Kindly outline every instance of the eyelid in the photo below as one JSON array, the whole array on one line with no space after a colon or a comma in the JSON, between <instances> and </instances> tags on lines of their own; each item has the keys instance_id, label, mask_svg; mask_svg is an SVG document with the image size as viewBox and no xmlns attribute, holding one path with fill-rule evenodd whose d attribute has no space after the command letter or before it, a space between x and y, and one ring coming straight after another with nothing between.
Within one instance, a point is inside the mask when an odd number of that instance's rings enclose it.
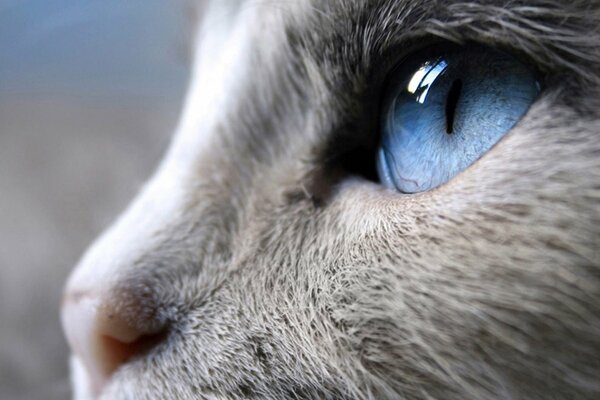
<instances>
[{"instance_id":1,"label":"eyelid","mask_svg":"<svg viewBox=\"0 0 600 400\"><path fill-rule=\"evenodd\" d=\"M379 60L379 62L373 64L370 78L374 81L382 81L405 63L412 55L420 52L426 49L434 49L439 48L447 51L454 49L467 48L473 46L490 48L510 55L519 61L526 65L533 66L536 73L541 82L545 82L547 75L551 74L551 68L547 65L541 63L533 57L523 50L505 43L489 43L481 41L470 40L460 41L450 41L440 37L427 34L410 34L402 37L400 41L395 41L381 52L372 56L372 59Z\"/></svg>"}]
</instances>

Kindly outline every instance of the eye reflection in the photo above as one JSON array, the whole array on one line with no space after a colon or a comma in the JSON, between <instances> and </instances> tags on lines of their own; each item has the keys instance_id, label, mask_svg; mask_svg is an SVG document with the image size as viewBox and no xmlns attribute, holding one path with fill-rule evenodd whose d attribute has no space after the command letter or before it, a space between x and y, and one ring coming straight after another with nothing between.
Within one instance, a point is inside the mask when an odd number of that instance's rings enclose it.
<instances>
[{"instance_id":1,"label":"eye reflection","mask_svg":"<svg viewBox=\"0 0 600 400\"><path fill-rule=\"evenodd\" d=\"M440 58L435 63L427 62L416 71L410 80L407 89L408 92L417 96L416 101L423 104L426 98L432 83L448 68L448 64L445 60Z\"/></svg>"}]
</instances>

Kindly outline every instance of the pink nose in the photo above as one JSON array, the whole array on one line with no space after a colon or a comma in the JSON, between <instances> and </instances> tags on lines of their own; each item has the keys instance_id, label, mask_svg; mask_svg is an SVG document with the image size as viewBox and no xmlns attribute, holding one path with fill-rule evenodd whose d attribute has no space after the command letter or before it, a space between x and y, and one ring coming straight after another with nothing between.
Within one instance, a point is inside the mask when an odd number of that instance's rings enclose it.
<instances>
[{"instance_id":1,"label":"pink nose","mask_svg":"<svg viewBox=\"0 0 600 400\"><path fill-rule=\"evenodd\" d=\"M142 353L155 345L160 341L161 337L158 333L162 331L164 327L154 321L144 321L143 317L132 312L131 308L108 305L108 296L101 296L86 292L67 292L63 303L61 316L64 330L70 346L73 352L80 360L86 369L92 385L92 391L98 394L114 371L133 357Z\"/></svg>"}]
</instances>

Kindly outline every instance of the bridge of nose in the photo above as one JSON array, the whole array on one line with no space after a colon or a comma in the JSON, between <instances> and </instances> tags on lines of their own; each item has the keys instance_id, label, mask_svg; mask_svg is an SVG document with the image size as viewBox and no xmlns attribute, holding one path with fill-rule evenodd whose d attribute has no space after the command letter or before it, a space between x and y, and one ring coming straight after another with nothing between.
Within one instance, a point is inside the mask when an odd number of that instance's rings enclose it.
<instances>
[{"instance_id":1,"label":"bridge of nose","mask_svg":"<svg viewBox=\"0 0 600 400\"><path fill-rule=\"evenodd\" d=\"M256 168L255 151L269 153L261 141L268 140L265 136L238 134L246 126L232 125L229 113L243 96L233 96L243 85L231 77L246 78L250 46L246 43L250 36L244 33L252 20L232 22L222 40L216 40L200 50L190 95L175 139L159 170L122 216L88 251L69 279L66 289L63 321L67 335L77 355L86 354L88 369L95 370L101 383L114 368L114 362L107 367L105 359L115 360L118 365L137 350L128 345L124 350L122 344L137 343L140 337L154 334L165 327L165 309L187 301L182 296L191 293L198 298L200 289L186 290L181 285L196 285L207 292L219 282L218 276L226 273L227 258L233 254L232 239L243 213L272 191L268 176L285 175L280 165L271 160ZM91 346L105 336L112 340L111 345L104 345L91 351L80 346ZM211 279L198 279L204 268L211 268ZM269 110L263 109L260 119L270 120ZM253 200L244 196L260 192ZM118 352L110 357L105 357L107 352ZM218 47L222 42L228 44L222 49ZM149 313L134 310L155 310Z\"/></svg>"}]
</instances>

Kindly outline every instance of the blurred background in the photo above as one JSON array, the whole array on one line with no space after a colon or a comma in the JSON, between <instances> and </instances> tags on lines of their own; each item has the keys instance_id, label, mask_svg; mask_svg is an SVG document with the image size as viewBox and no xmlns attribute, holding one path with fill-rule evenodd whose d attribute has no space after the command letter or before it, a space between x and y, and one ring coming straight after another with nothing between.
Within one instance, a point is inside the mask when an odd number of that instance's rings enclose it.
<instances>
[{"instance_id":1,"label":"blurred background","mask_svg":"<svg viewBox=\"0 0 600 400\"><path fill-rule=\"evenodd\" d=\"M62 287L68 274L87 246L123 209L152 172L166 148L176 124L188 77L187 38L192 29L189 12L179 0L0 0L0 399L70 399L67 364L68 351L60 329L59 310Z\"/></svg>"}]
</instances>

